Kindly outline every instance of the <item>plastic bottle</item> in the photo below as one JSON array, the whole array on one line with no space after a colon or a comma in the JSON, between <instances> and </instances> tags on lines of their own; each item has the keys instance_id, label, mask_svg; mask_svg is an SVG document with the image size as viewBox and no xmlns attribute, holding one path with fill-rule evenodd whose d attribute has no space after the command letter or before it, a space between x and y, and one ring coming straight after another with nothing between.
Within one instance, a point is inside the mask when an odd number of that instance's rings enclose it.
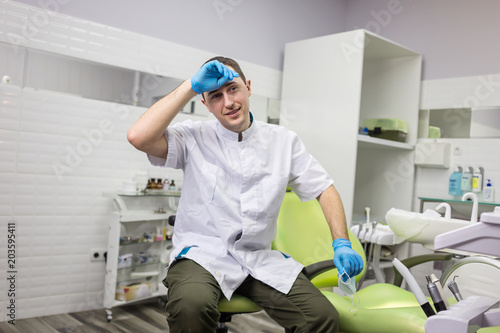
<instances>
[{"instance_id":1,"label":"plastic bottle","mask_svg":"<svg viewBox=\"0 0 500 333\"><path fill-rule=\"evenodd\" d=\"M474 170L474 173L472 179L472 191L475 192L482 192L483 188L483 176L482 169L483 168L479 167L478 168Z\"/></svg>"},{"instance_id":2,"label":"plastic bottle","mask_svg":"<svg viewBox=\"0 0 500 333\"><path fill-rule=\"evenodd\" d=\"M495 188L492 186L491 181L490 179L487 179L487 183L484 189L484 201L489 202L493 202L494 200L494 192Z\"/></svg>"},{"instance_id":3,"label":"plastic bottle","mask_svg":"<svg viewBox=\"0 0 500 333\"><path fill-rule=\"evenodd\" d=\"M471 167L469 167L462 173L461 184L461 190L464 192L470 192L472 189L472 176Z\"/></svg>"},{"instance_id":4,"label":"plastic bottle","mask_svg":"<svg viewBox=\"0 0 500 333\"><path fill-rule=\"evenodd\" d=\"M461 196L462 194L461 186L462 178L462 168L458 165L455 170L451 175L449 179L449 195L456 196Z\"/></svg>"}]
</instances>

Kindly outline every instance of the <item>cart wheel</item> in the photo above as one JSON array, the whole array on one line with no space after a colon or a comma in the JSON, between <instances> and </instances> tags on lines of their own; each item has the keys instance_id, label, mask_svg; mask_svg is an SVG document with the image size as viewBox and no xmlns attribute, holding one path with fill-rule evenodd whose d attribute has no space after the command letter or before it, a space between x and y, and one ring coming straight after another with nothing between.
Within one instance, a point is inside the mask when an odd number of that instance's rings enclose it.
<instances>
[{"instance_id":1,"label":"cart wheel","mask_svg":"<svg viewBox=\"0 0 500 333\"><path fill-rule=\"evenodd\" d=\"M111 322L112 318L113 318L112 311L108 309L105 310L107 317L107 321L108 323Z\"/></svg>"}]
</instances>

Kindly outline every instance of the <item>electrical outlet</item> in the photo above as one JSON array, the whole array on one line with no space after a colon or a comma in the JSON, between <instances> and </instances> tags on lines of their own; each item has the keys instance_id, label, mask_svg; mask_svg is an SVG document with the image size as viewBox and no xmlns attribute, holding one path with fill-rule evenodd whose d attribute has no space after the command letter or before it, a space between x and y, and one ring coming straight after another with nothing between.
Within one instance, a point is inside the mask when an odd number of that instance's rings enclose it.
<instances>
[{"instance_id":1,"label":"electrical outlet","mask_svg":"<svg viewBox=\"0 0 500 333\"><path fill-rule=\"evenodd\" d=\"M99 261L105 261L106 256L107 252L107 249L99 248L95 248L90 250L90 261L96 262Z\"/></svg>"}]
</instances>

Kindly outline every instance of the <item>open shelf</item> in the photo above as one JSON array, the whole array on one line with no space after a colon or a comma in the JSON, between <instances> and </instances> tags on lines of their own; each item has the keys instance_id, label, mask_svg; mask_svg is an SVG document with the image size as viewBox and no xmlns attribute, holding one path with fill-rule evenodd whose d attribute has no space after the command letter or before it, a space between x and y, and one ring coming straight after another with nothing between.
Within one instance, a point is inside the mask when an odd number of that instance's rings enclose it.
<instances>
[{"instance_id":1,"label":"open shelf","mask_svg":"<svg viewBox=\"0 0 500 333\"><path fill-rule=\"evenodd\" d=\"M454 203L467 204L471 204L474 202L472 201L463 201L459 199L452 199L434 198L422 197L418 197L418 199L423 201L426 202L443 202ZM494 202L489 202L479 201L478 204L480 205L499 206L500 206L500 203Z\"/></svg>"},{"instance_id":2,"label":"open shelf","mask_svg":"<svg viewBox=\"0 0 500 333\"><path fill-rule=\"evenodd\" d=\"M377 138L359 134L358 137L358 144L359 148L382 149L387 148L391 148L391 149L395 148L400 149L413 150L415 146L410 144L401 142L384 139Z\"/></svg>"},{"instance_id":3,"label":"open shelf","mask_svg":"<svg viewBox=\"0 0 500 333\"><path fill-rule=\"evenodd\" d=\"M136 192L134 193L130 192L130 193L124 192L120 192L116 193L120 196L133 197L142 197L155 196L176 197L180 197L181 193L180 191L160 190L147 190L144 192Z\"/></svg>"}]
</instances>

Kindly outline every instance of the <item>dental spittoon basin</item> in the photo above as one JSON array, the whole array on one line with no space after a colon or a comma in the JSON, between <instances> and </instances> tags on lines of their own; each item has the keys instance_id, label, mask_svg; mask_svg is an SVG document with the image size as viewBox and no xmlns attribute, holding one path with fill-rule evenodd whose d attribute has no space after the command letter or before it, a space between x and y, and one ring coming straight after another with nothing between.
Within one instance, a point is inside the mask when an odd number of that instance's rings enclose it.
<instances>
[{"instance_id":1,"label":"dental spittoon basin","mask_svg":"<svg viewBox=\"0 0 500 333\"><path fill-rule=\"evenodd\" d=\"M394 241L397 245L406 241L423 245L426 249L434 250L434 240L437 235L471 225L471 221L443 217L434 210L427 210L423 213L419 213L393 208L386 213L385 220L395 235Z\"/></svg>"}]
</instances>

